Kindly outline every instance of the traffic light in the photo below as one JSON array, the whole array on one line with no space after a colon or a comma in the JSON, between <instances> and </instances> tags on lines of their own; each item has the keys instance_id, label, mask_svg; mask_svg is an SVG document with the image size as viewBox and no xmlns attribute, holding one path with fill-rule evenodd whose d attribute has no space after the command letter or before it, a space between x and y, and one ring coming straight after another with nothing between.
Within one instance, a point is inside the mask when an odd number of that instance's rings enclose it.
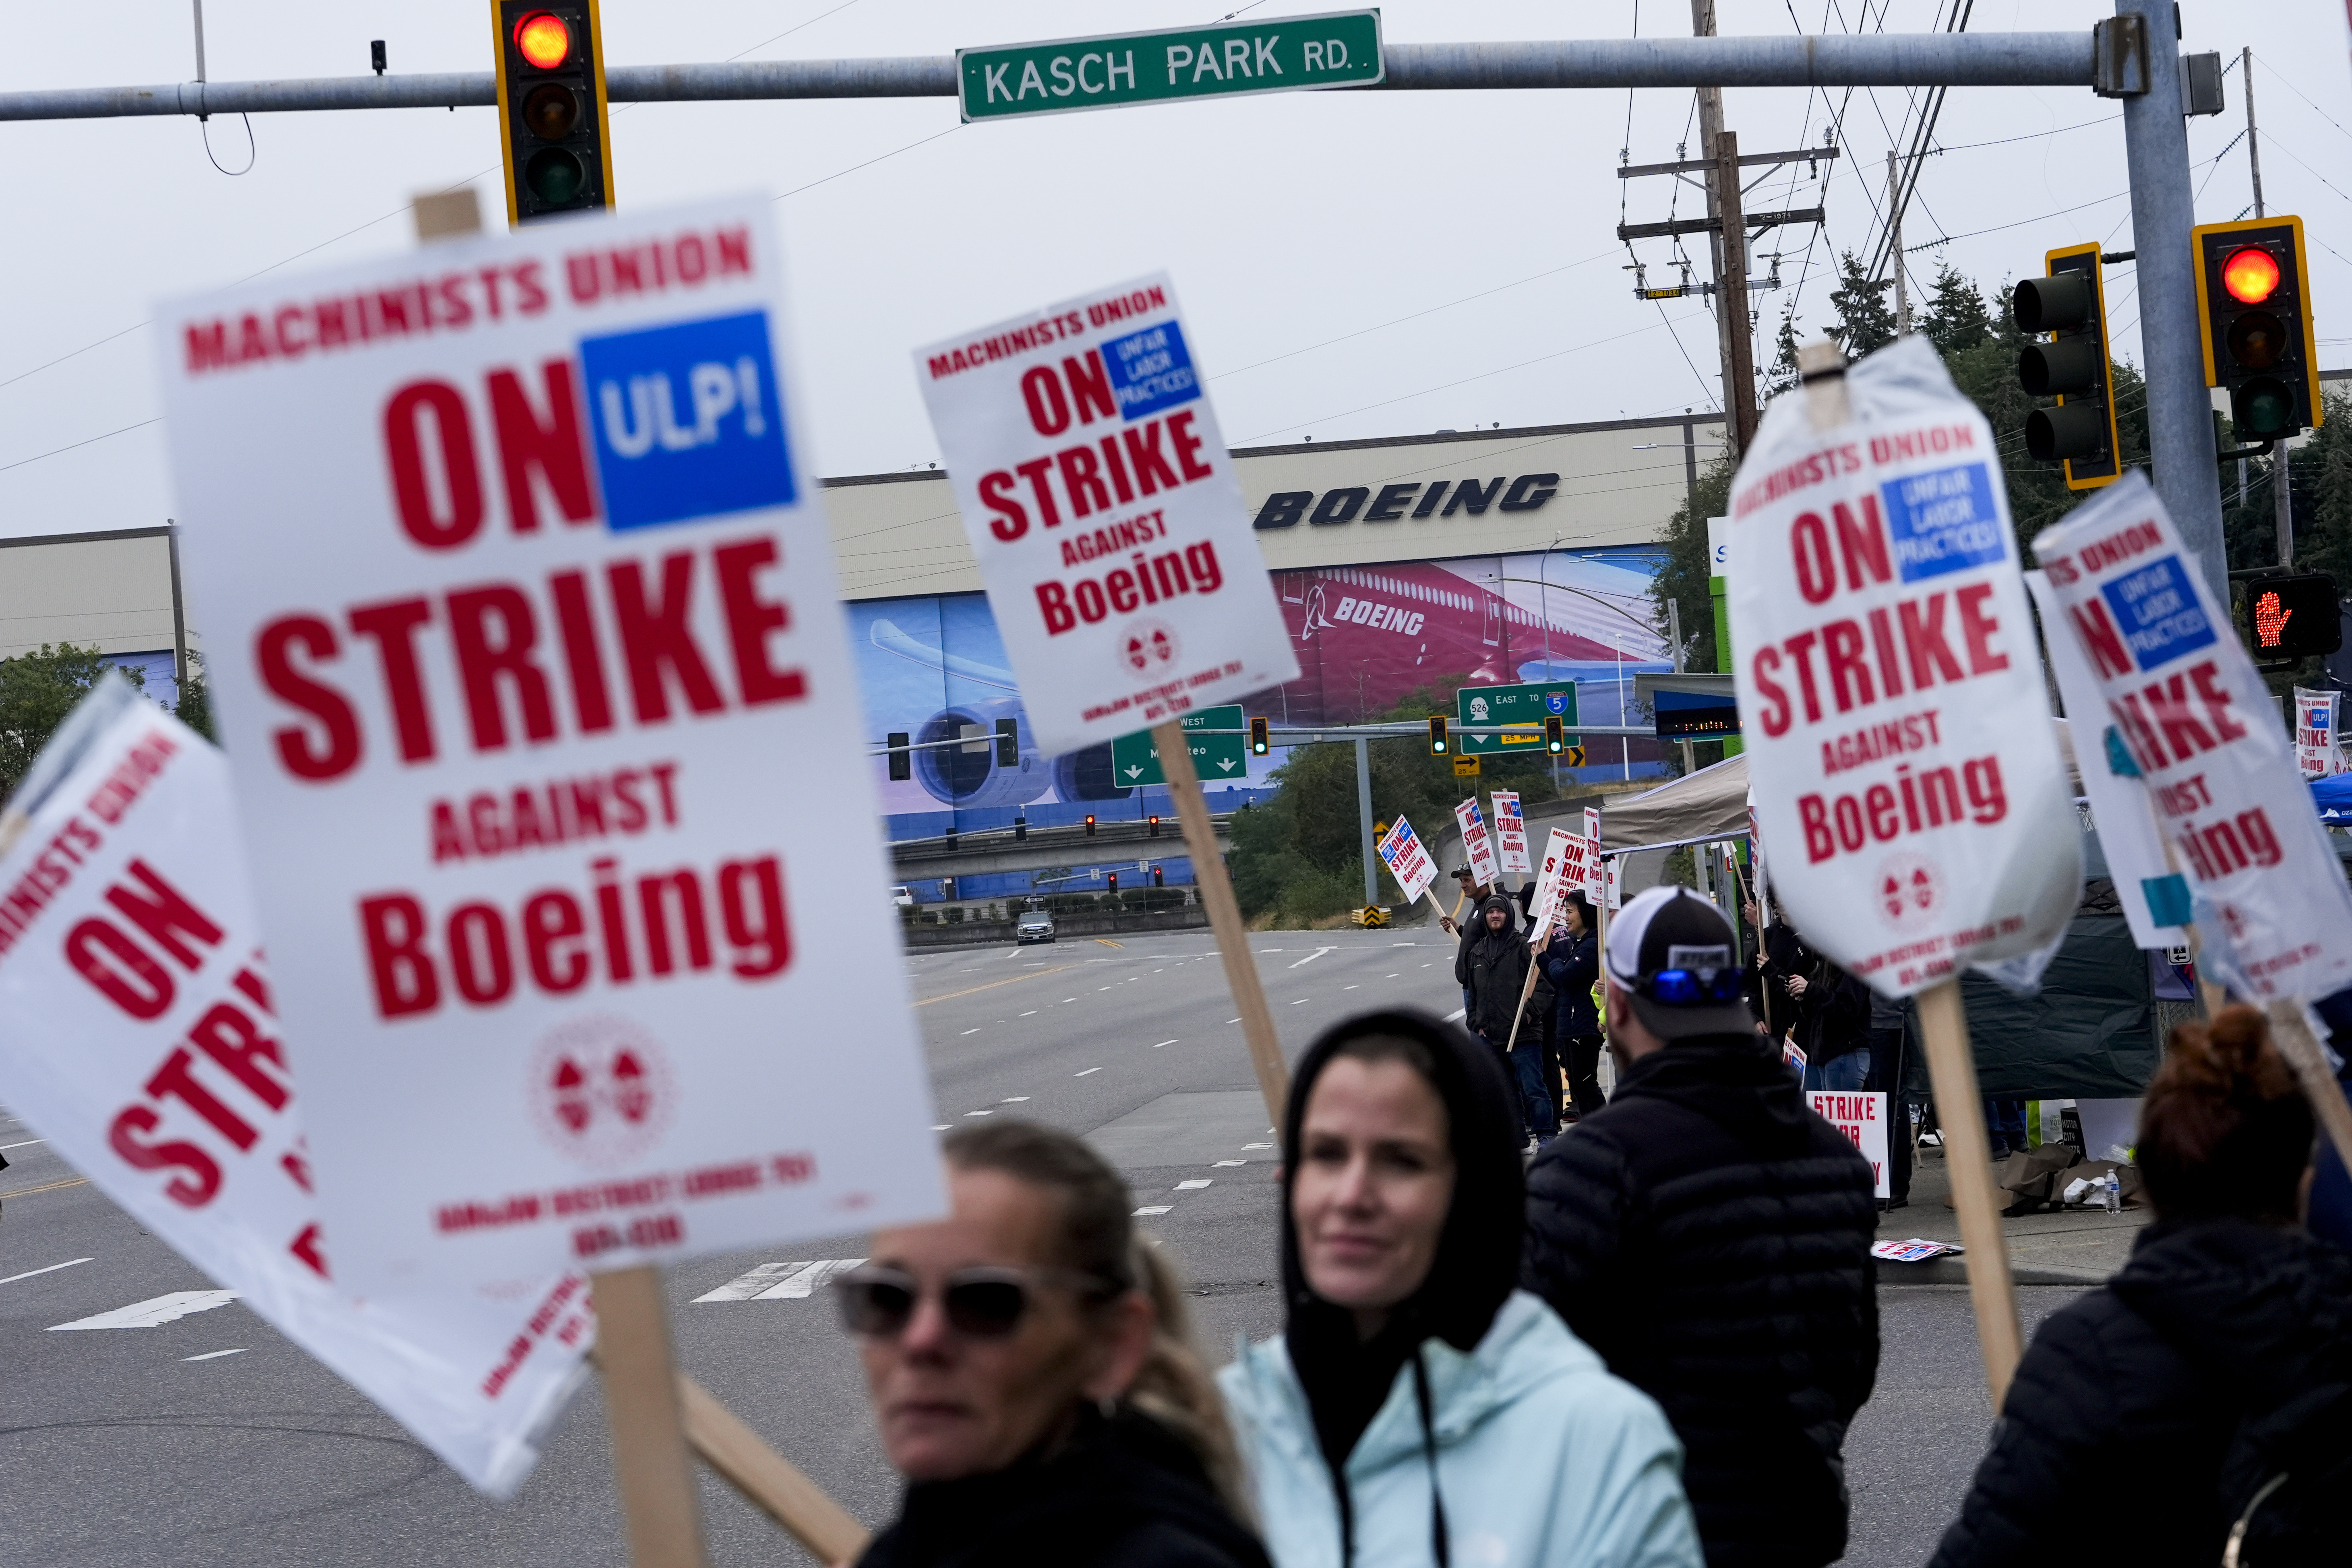
<instances>
[{"instance_id":1,"label":"traffic light","mask_svg":"<svg viewBox=\"0 0 2352 1568\"><path fill-rule=\"evenodd\" d=\"M1548 715L1544 721L1545 744L1548 752L1555 755L1563 752L1565 747L1563 717L1557 715Z\"/></svg>"},{"instance_id":2,"label":"traffic light","mask_svg":"<svg viewBox=\"0 0 2352 1568\"><path fill-rule=\"evenodd\" d=\"M1020 763L1020 753L1017 721L1011 719L1001 719L995 721L995 763L1000 767L1017 768Z\"/></svg>"},{"instance_id":3,"label":"traffic light","mask_svg":"<svg viewBox=\"0 0 2352 1568\"><path fill-rule=\"evenodd\" d=\"M911 778L911 753L909 747L910 736L908 732L890 732L887 738L887 778L893 781L904 781Z\"/></svg>"},{"instance_id":4,"label":"traffic light","mask_svg":"<svg viewBox=\"0 0 2352 1568\"><path fill-rule=\"evenodd\" d=\"M956 881L953 877L941 879L942 899L952 901L956 897Z\"/></svg>"},{"instance_id":5,"label":"traffic light","mask_svg":"<svg viewBox=\"0 0 2352 1568\"><path fill-rule=\"evenodd\" d=\"M1149 816L1148 821L1148 837L1155 838L1160 836L1160 819L1159 816L1155 814Z\"/></svg>"},{"instance_id":6,"label":"traffic light","mask_svg":"<svg viewBox=\"0 0 2352 1568\"><path fill-rule=\"evenodd\" d=\"M1115 895L1118 892L1118 872L1112 871L1108 874L1108 889L1110 894Z\"/></svg>"},{"instance_id":7,"label":"traffic light","mask_svg":"<svg viewBox=\"0 0 2352 1568\"><path fill-rule=\"evenodd\" d=\"M2285 661L2336 653L2342 646L2341 618L2334 579L2326 574L2305 574L2257 579L2247 584L2245 630L2249 646L2260 661Z\"/></svg>"},{"instance_id":8,"label":"traffic light","mask_svg":"<svg viewBox=\"0 0 2352 1568\"><path fill-rule=\"evenodd\" d=\"M1024 814L1017 814L1013 825L1014 838L1016 842L1025 842L1028 836L1028 825Z\"/></svg>"},{"instance_id":9,"label":"traffic light","mask_svg":"<svg viewBox=\"0 0 2352 1568\"><path fill-rule=\"evenodd\" d=\"M2017 327L2027 333L2053 333L2050 341L2030 343L2021 354L2018 370L2023 390L2035 396L2057 395L2057 407L2033 410L2026 418L2028 453L2038 461L2063 460L2068 489L2084 490L2114 482L2121 475L2099 246L2093 243L2047 252L2045 278L2022 279L2014 288L2013 309Z\"/></svg>"},{"instance_id":10,"label":"traffic light","mask_svg":"<svg viewBox=\"0 0 2352 1568\"><path fill-rule=\"evenodd\" d=\"M1448 720L1444 717L1432 715L1427 721L1430 753L1433 755L1449 755L1452 750L1448 731Z\"/></svg>"},{"instance_id":11,"label":"traffic light","mask_svg":"<svg viewBox=\"0 0 2352 1568\"><path fill-rule=\"evenodd\" d=\"M1096 836L1097 818L1093 814L1087 814L1084 818L1084 828L1086 837L1091 838Z\"/></svg>"},{"instance_id":12,"label":"traffic light","mask_svg":"<svg viewBox=\"0 0 2352 1568\"><path fill-rule=\"evenodd\" d=\"M614 193L601 37L594 0L559 0L553 5L523 0L491 0L496 37L497 86L509 219L512 226L551 214L612 206Z\"/></svg>"},{"instance_id":13,"label":"traffic light","mask_svg":"<svg viewBox=\"0 0 2352 1568\"><path fill-rule=\"evenodd\" d=\"M1254 755L1264 756L1270 752L1269 721L1263 717L1250 719L1248 722L1248 744L1250 752Z\"/></svg>"},{"instance_id":14,"label":"traffic light","mask_svg":"<svg viewBox=\"0 0 2352 1568\"><path fill-rule=\"evenodd\" d=\"M2200 276L2204 362L2209 384L2228 391L2235 435L2240 440L2273 441L2318 426L2324 420L2301 220L2290 216L2200 226L2191 231Z\"/></svg>"}]
</instances>

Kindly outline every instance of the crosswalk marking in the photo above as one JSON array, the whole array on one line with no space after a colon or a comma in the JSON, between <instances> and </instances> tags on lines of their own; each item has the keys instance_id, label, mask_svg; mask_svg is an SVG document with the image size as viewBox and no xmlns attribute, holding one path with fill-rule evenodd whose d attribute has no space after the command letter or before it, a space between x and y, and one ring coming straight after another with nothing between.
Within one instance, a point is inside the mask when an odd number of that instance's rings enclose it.
<instances>
[{"instance_id":1,"label":"crosswalk marking","mask_svg":"<svg viewBox=\"0 0 2352 1568\"><path fill-rule=\"evenodd\" d=\"M1174 1191L1194 1191L1205 1188L1213 1184L1213 1179L1202 1178L1186 1180L1176 1184Z\"/></svg>"},{"instance_id":2,"label":"crosswalk marking","mask_svg":"<svg viewBox=\"0 0 2352 1568\"><path fill-rule=\"evenodd\" d=\"M52 1326L48 1331L150 1328L195 1313L224 1307L237 1299L236 1292L219 1289L177 1291L77 1321Z\"/></svg>"},{"instance_id":3,"label":"crosswalk marking","mask_svg":"<svg viewBox=\"0 0 2352 1568\"><path fill-rule=\"evenodd\" d=\"M1173 1205L1143 1205L1133 1211L1134 1216L1139 1217L1161 1215L1171 1212Z\"/></svg>"},{"instance_id":4,"label":"crosswalk marking","mask_svg":"<svg viewBox=\"0 0 2352 1568\"><path fill-rule=\"evenodd\" d=\"M694 1300L698 1303L750 1300L794 1300L809 1298L837 1275L863 1264L865 1258L808 1261L768 1262Z\"/></svg>"}]
</instances>

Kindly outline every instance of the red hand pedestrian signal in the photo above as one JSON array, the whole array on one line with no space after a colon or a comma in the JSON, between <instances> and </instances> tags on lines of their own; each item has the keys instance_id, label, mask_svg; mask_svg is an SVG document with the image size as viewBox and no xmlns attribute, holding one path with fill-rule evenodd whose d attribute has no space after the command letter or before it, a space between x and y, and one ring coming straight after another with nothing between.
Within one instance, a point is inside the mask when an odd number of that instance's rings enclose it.
<instances>
[{"instance_id":1,"label":"red hand pedestrian signal","mask_svg":"<svg viewBox=\"0 0 2352 1568\"><path fill-rule=\"evenodd\" d=\"M2282 646L2285 628L2293 614L2292 610L2282 607L2281 595L2275 591L2263 593L2257 600L2253 616L2259 647L2272 650Z\"/></svg>"}]
</instances>

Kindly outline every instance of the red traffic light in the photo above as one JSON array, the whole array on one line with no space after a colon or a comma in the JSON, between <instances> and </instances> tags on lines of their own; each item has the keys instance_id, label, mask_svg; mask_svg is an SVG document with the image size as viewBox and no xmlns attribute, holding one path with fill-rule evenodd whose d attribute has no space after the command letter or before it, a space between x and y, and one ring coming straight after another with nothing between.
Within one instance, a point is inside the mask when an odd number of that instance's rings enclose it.
<instances>
[{"instance_id":1,"label":"red traffic light","mask_svg":"<svg viewBox=\"0 0 2352 1568\"><path fill-rule=\"evenodd\" d=\"M572 30L562 19L549 12L534 12L526 16L515 26L514 37L517 49L530 65L541 69L553 70L568 62L572 51Z\"/></svg>"},{"instance_id":2,"label":"red traffic light","mask_svg":"<svg viewBox=\"0 0 2352 1568\"><path fill-rule=\"evenodd\" d=\"M2254 304L2268 300L2278 287L2281 278L2281 268L2275 258L2263 248L2249 247L2234 251L2223 263L2221 272L2224 288L2231 297L2241 303Z\"/></svg>"}]
</instances>

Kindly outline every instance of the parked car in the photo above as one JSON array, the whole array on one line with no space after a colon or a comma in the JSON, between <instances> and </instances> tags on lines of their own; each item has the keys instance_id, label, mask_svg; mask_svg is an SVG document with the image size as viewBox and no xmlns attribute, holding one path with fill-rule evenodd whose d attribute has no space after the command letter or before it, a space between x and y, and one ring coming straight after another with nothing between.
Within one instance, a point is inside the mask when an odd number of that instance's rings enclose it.
<instances>
[{"instance_id":1,"label":"parked car","mask_svg":"<svg viewBox=\"0 0 2352 1568\"><path fill-rule=\"evenodd\" d=\"M1017 920L1015 928L1016 944L1027 944L1033 942L1053 942L1055 939L1055 925L1050 913L1041 910L1024 911Z\"/></svg>"},{"instance_id":2,"label":"parked car","mask_svg":"<svg viewBox=\"0 0 2352 1568\"><path fill-rule=\"evenodd\" d=\"M910 889L906 886L895 886L890 889L890 898L894 906L899 908L913 908L915 903Z\"/></svg>"}]
</instances>

